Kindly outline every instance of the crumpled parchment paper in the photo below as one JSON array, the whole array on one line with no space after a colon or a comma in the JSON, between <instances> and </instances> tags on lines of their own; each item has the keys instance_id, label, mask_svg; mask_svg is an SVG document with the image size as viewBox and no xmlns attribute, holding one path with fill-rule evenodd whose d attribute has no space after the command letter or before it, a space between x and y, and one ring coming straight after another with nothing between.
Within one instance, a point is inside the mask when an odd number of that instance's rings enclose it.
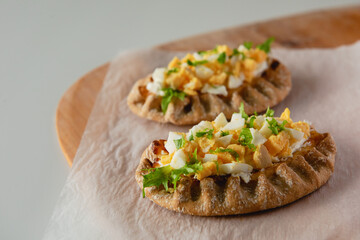
<instances>
[{"instance_id":1,"label":"crumpled parchment paper","mask_svg":"<svg viewBox=\"0 0 360 240\"><path fill-rule=\"evenodd\" d=\"M160 207L149 200L141 197L141 191L134 178L134 173L142 152L154 139L167 138L168 131L173 130L187 131L190 127L178 127L167 124L161 124L140 118L130 112L126 103L127 94L135 81L153 71L155 67L163 66L175 55L183 55L172 52L166 52L152 49L122 53L113 60L102 89L98 97L81 142L70 173L45 233L44 239L228 239L349 239L360 238L360 41L354 45L325 50L312 49L298 50L275 49L272 53L291 69L293 80L293 87L288 97L275 108L278 116L286 106L290 108L294 120L310 120L319 132L331 132L336 142L338 151L335 164L335 171L329 182L317 191L291 204L275 209L252 214L222 217L196 217L173 212Z\"/></svg>"}]
</instances>

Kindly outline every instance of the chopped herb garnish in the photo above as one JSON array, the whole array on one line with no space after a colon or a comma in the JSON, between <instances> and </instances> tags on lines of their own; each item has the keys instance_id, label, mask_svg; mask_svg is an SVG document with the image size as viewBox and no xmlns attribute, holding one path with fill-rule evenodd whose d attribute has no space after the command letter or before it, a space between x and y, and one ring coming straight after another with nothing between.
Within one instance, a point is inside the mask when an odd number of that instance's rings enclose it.
<instances>
[{"instance_id":1,"label":"chopped herb garnish","mask_svg":"<svg viewBox=\"0 0 360 240\"><path fill-rule=\"evenodd\" d=\"M153 169L155 170L145 175L143 175L143 197L145 197L145 187L155 186L158 187L161 185L163 185L166 191L168 190L168 185L169 177L171 172L171 168L170 165L169 165L162 167Z\"/></svg>"},{"instance_id":2,"label":"chopped herb garnish","mask_svg":"<svg viewBox=\"0 0 360 240\"><path fill-rule=\"evenodd\" d=\"M193 151L192 155L189 156L190 162L190 163L194 163L198 162L197 153L197 148L195 148L194 153Z\"/></svg>"},{"instance_id":3,"label":"chopped herb garnish","mask_svg":"<svg viewBox=\"0 0 360 240\"><path fill-rule=\"evenodd\" d=\"M270 51L270 47L272 43L275 39L274 37L269 37L271 38L268 38L265 42L261 44L256 47L257 48L267 53L271 52Z\"/></svg>"},{"instance_id":4,"label":"chopped herb garnish","mask_svg":"<svg viewBox=\"0 0 360 240\"><path fill-rule=\"evenodd\" d=\"M236 49L233 49L233 52L231 56L230 57L241 55L241 59L243 60L247 57L246 56L242 51L241 53L238 49L234 48Z\"/></svg>"},{"instance_id":5,"label":"chopped herb garnish","mask_svg":"<svg viewBox=\"0 0 360 240\"><path fill-rule=\"evenodd\" d=\"M204 55L208 52L206 51L198 51L197 53L200 55Z\"/></svg>"},{"instance_id":6,"label":"chopped herb garnish","mask_svg":"<svg viewBox=\"0 0 360 240\"><path fill-rule=\"evenodd\" d=\"M183 135L180 139L177 139L173 140L177 149L178 149L182 148L185 144L185 139Z\"/></svg>"},{"instance_id":7,"label":"chopped herb garnish","mask_svg":"<svg viewBox=\"0 0 360 240\"><path fill-rule=\"evenodd\" d=\"M226 60L226 53L224 52L222 52L217 59L218 62L222 64L224 64Z\"/></svg>"},{"instance_id":8,"label":"chopped herb garnish","mask_svg":"<svg viewBox=\"0 0 360 240\"><path fill-rule=\"evenodd\" d=\"M179 169L172 169L169 165L162 167L150 169L152 171L151 172L145 175L143 175L143 197L145 197L145 190L144 192L145 187L155 186L158 187L162 185L163 185L166 191L168 191L168 184L169 182L173 184L174 188L175 191L178 180L179 181L183 175L187 176L188 175L194 174L203 169L201 162L197 160L197 155L196 158L194 162L189 162L183 167ZM196 151L194 151L194 152L196 156Z\"/></svg>"},{"instance_id":9,"label":"chopped herb garnish","mask_svg":"<svg viewBox=\"0 0 360 240\"><path fill-rule=\"evenodd\" d=\"M214 150L210 150L210 153L218 153L227 152L231 154L235 159L237 161L239 161L239 155L236 151L232 149L218 148Z\"/></svg>"},{"instance_id":10,"label":"chopped herb garnish","mask_svg":"<svg viewBox=\"0 0 360 240\"><path fill-rule=\"evenodd\" d=\"M234 47L233 52L231 56L236 56L240 54L240 52L236 47L235 49Z\"/></svg>"},{"instance_id":11,"label":"chopped herb garnish","mask_svg":"<svg viewBox=\"0 0 360 240\"><path fill-rule=\"evenodd\" d=\"M242 58L243 61L246 57L245 53L241 52L240 53L240 54Z\"/></svg>"},{"instance_id":12,"label":"chopped herb garnish","mask_svg":"<svg viewBox=\"0 0 360 240\"><path fill-rule=\"evenodd\" d=\"M250 149L254 151L256 149L255 145L251 143L253 139L251 132L249 128L243 128L239 136L239 140L238 140L241 145L246 146Z\"/></svg>"},{"instance_id":13,"label":"chopped herb garnish","mask_svg":"<svg viewBox=\"0 0 360 240\"><path fill-rule=\"evenodd\" d=\"M255 116L251 116L248 122L246 122L247 127L249 128L253 128L254 126L254 122L256 118Z\"/></svg>"},{"instance_id":14,"label":"chopped herb garnish","mask_svg":"<svg viewBox=\"0 0 360 240\"><path fill-rule=\"evenodd\" d=\"M245 113L244 106L243 102L242 102L239 108L239 113L241 114L242 118L245 118L243 119L247 120L249 116Z\"/></svg>"},{"instance_id":15,"label":"chopped herb garnish","mask_svg":"<svg viewBox=\"0 0 360 240\"><path fill-rule=\"evenodd\" d=\"M281 131L285 130L285 126L288 122L285 120L280 124L276 121L277 120L273 118L269 121L267 118L266 121L267 121L269 125L268 127L272 132L273 134L278 135Z\"/></svg>"},{"instance_id":16,"label":"chopped herb garnish","mask_svg":"<svg viewBox=\"0 0 360 240\"><path fill-rule=\"evenodd\" d=\"M169 69L167 72L167 75L170 75L171 73L175 73L179 71L179 68L171 68L173 69Z\"/></svg>"},{"instance_id":17,"label":"chopped herb garnish","mask_svg":"<svg viewBox=\"0 0 360 240\"><path fill-rule=\"evenodd\" d=\"M220 135L221 137L229 135L229 131L221 131Z\"/></svg>"},{"instance_id":18,"label":"chopped herb garnish","mask_svg":"<svg viewBox=\"0 0 360 240\"><path fill-rule=\"evenodd\" d=\"M274 115L274 110L273 110L268 107L266 112L265 115L267 117L273 117Z\"/></svg>"},{"instance_id":19,"label":"chopped herb garnish","mask_svg":"<svg viewBox=\"0 0 360 240\"><path fill-rule=\"evenodd\" d=\"M213 137L213 133L214 129L210 129L210 130L206 128L204 131L200 131L196 133L196 137L201 137L205 136L209 139L212 139Z\"/></svg>"},{"instance_id":20,"label":"chopped herb garnish","mask_svg":"<svg viewBox=\"0 0 360 240\"><path fill-rule=\"evenodd\" d=\"M183 175L186 176L197 173L197 172L202 170L203 168L202 163L199 161L194 162L196 163L188 163L183 167L179 169L173 169L170 175L170 180L174 187L174 190L176 190L177 183L181 178Z\"/></svg>"},{"instance_id":21,"label":"chopped herb garnish","mask_svg":"<svg viewBox=\"0 0 360 240\"><path fill-rule=\"evenodd\" d=\"M217 174L218 176L219 172L219 165L218 161L215 161L216 168Z\"/></svg>"},{"instance_id":22,"label":"chopped herb garnish","mask_svg":"<svg viewBox=\"0 0 360 240\"><path fill-rule=\"evenodd\" d=\"M209 62L207 61L209 60L204 60L196 61L192 62L192 61L188 59L187 62L188 65L190 66L194 66L201 65Z\"/></svg>"},{"instance_id":23,"label":"chopped herb garnish","mask_svg":"<svg viewBox=\"0 0 360 240\"><path fill-rule=\"evenodd\" d=\"M258 114L255 110L254 112L254 115L257 116L258 116Z\"/></svg>"},{"instance_id":24,"label":"chopped herb garnish","mask_svg":"<svg viewBox=\"0 0 360 240\"><path fill-rule=\"evenodd\" d=\"M175 98L179 98L180 100L184 100L184 99L186 95L184 92L177 90L175 90L171 88L165 88L161 90L164 92L164 96L162 96L161 105L162 112L165 114L167 110L169 104L172 100L175 96Z\"/></svg>"},{"instance_id":25,"label":"chopped herb garnish","mask_svg":"<svg viewBox=\"0 0 360 240\"><path fill-rule=\"evenodd\" d=\"M214 53L218 53L218 47L217 45L214 49L210 50L210 52Z\"/></svg>"},{"instance_id":26,"label":"chopped herb garnish","mask_svg":"<svg viewBox=\"0 0 360 240\"><path fill-rule=\"evenodd\" d=\"M189 141L193 141L194 139L193 133L191 131L191 134L189 138Z\"/></svg>"},{"instance_id":27,"label":"chopped herb garnish","mask_svg":"<svg viewBox=\"0 0 360 240\"><path fill-rule=\"evenodd\" d=\"M251 49L251 48L253 44L252 42L244 42L243 44L246 49Z\"/></svg>"}]
</instances>

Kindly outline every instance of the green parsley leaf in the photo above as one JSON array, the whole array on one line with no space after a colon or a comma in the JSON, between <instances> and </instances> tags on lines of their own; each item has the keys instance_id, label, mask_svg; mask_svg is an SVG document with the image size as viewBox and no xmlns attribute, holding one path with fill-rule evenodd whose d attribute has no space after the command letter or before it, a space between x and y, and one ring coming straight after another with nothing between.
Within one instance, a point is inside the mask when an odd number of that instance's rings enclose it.
<instances>
[{"instance_id":1,"label":"green parsley leaf","mask_svg":"<svg viewBox=\"0 0 360 240\"><path fill-rule=\"evenodd\" d=\"M246 49L251 49L251 48L253 44L252 42L244 42L243 44Z\"/></svg>"},{"instance_id":2,"label":"green parsley leaf","mask_svg":"<svg viewBox=\"0 0 360 240\"><path fill-rule=\"evenodd\" d=\"M216 168L217 174L218 176L219 172L219 165L218 161L215 161Z\"/></svg>"},{"instance_id":3,"label":"green parsley leaf","mask_svg":"<svg viewBox=\"0 0 360 240\"><path fill-rule=\"evenodd\" d=\"M189 138L189 141L193 141L194 139L193 133L191 131L191 134Z\"/></svg>"},{"instance_id":4,"label":"green parsley leaf","mask_svg":"<svg viewBox=\"0 0 360 240\"><path fill-rule=\"evenodd\" d=\"M143 176L143 197L145 197L145 187L155 186L158 187L163 185L166 191L168 191L168 182L172 183L174 186L174 190L176 190L177 183L184 174L185 176L194 174L203 169L202 163L197 160L197 152L195 150L192 156L196 156L193 160L193 162L188 163L183 167L179 169L172 169L169 165L162 167L158 168L150 169L151 172Z\"/></svg>"},{"instance_id":5,"label":"green parsley leaf","mask_svg":"<svg viewBox=\"0 0 360 240\"><path fill-rule=\"evenodd\" d=\"M197 147L192 154L193 155L189 155L189 157L190 163L194 163L198 162L197 153Z\"/></svg>"},{"instance_id":6,"label":"green parsley leaf","mask_svg":"<svg viewBox=\"0 0 360 240\"><path fill-rule=\"evenodd\" d=\"M254 122L256 118L255 116L251 116L249 122L246 122L246 126L249 128L253 128L254 126Z\"/></svg>"},{"instance_id":7,"label":"green parsley leaf","mask_svg":"<svg viewBox=\"0 0 360 240\"><path fill-rule=\"evenodd\" d=\"M210 150L210 153L216 153L227 152L231 154L235 159L237 161L239 161L239 155L236 151L232 149L218 148L214 150Z\"/></svg>"},{"instance_id":8,"label":"green parsley leaf","mask_svg":"<svg viewBox=\"0 0 360 240\"><path fill-rule=\"evenodd\" d=\"M266 112L265 115L267 117L273 117L274 115L274 110L273 110L268 107Z\"/></svg>"},{"instance_id":9,"label":"green parsley leaf","mask_svg":"<svg viewBox=\"0 0 360 240\"><path fill-rule=\"evenodd\" d=\"M167 110L169 104L175 96L175 98L178 98L183 101L186 95L184 92L177 90L175 90L171 88L165 88L161 90L164 92L164 96L162 96L161 104L161 108L164 115L165 114Z\"/></svg>"},{"instance_id":10,"label":"green parsley leaf","mask_svg":"<svg viewBox=\"0 0 360 240\"><path fill-rule=\"evenodd\" d=\"M194 174L203 169L202 163L199 161L198 161L194 163L188 163L183 167L179 169L173 169L170 175L170 180L171 182L174 186L174 190L176 190L177 183L181 178L182 175L186 175L185 176Z\"/></svg>"},{"instance_id":11,"label":"green parsley leaf","mask_svg":"<svg viewBox=\"0 0 360 240\"><path fill-rule=\"evenodd\" d=\"M210 50L211 53L218 53L218 44L214 49Z\"/></svg>"},{"instance_id":12,"label":"green parsley leaf","mask_svg":"<svg viewBox=\"0 0 360 240\"><path fill-rule=\"evenodd\" d=\"M153 169L155 170L145 175L143 175L143 197L145 197L145 187L155 186L158 187L161 185L163 185L166 191L168 190L168 183L171 170L170 164L166 166Z\"/></svg>"},{"instance_id":13,"label":"green parsley leaf","mask_svg":"<svg viewBox=\"0 0 360 240\"><path fill-rule=\"evenodd\" d=\"M243 128L239 136L239 140L238 140L241 145L246 146L250 149L254 151L256 149L255 145L251 143L253 139L251 132L249 128Z\"/></svg>"},{"instance_id":14,"label":"green parsley leaf","mask_svg":"<svg viewBox=\"0 0 360 240\"><path fill-rule=\"evenodd\" d=\"M230 57L241 55L241 59L243 60L247 57L246 56L244 52L240 52L239 50L235 48L234 50L233 48L233 52L231 56Z\"/></svg>"},{"instance_id":15,"label":"green parsley leaf","mask_svg":"<svg viewBox=\"0 0 360 240\"><path fill-rule=\"evenodd\" d=\"M247 120L249 116L245 113L244 106L243 102L242 102L239 108L239 112L242 116L242 119L243 117L246 121Z\"/></svg>"},{"instance_id":16,"label":"green parsley leaf","mask_svg":"<svg viewBox=\"0 0 360 240\"><path fill-rule=\"evenodd\" d=\"M185 144L185 139L183 135L181 139L177 139L173 140L177 149L178 149L182 148Z\"/></svg>"},{"instance_id":17,"label":"green parsley leaf","mask_svg":"<svg viewBox=\"0 0 360 240\"><path fill-rule=\"evenodd\" d=\"M192 62L192 61L188 59L187 62L188 65L190 66L194 66L201 65L209 62L207 61L209 60L204 60L196 61Z\"/></svg>"},{"instance_id":18,"label":"green parsley leaf","mask_svg":"<svg viewBox=\"0 0 360 240\"><path fill-rule=\"evenodd\" d=\"M224 64L226 60L226 53L224 52L222 52L217 59L217 60L220 64Z\"/></svg>"},{"instance_id":19,"label":"green parsley leaf","mask_svg":"<svg viewBox=\"0 0 360 240\"><path fill-rule=\"evenodd\" d=\"M204 55L208 52L206 51L198 51L197 53L200 55Z\"/></svg>"},{"instance_id":20,"label":"green parsley leaf","mask_svg":"<svg viewBox=\"0 0 360 240\"><path fill-rule=\"evenodd\" d=\"M212 139L213 137L213 133L214 129L210 129L210 130L206 128L204 131L200 131L196 133L196 137L201 137L205 136L209 139Z\"/></svg>"},{"instance_id":21,"label":"green parsley leaf","mask_svg":"<svg viewBox=\"0 0 360 240\"><path fill-rule=\"evenodd\" d=\"M229 131L224 131L226 132L222 131L221 131L220 135L221 137L229 135Z\"/></svg>"},{"instance_id":22,"label":"green parsley leaf","mask_svg":"<svg viewBox=\"0 0 360 240\"><path fill-rule=\"evenodd\" d=\"M268 38L265 42L261 44L256 47L257 48L267 53L271 52L270 51L270 47L272 43L275 39L274 37L269 37L271 38Z\"/></svg>"},{"instance_id":23,"label":"green parsley leaf","mask_svg":"<svg viewBox=\"0 0 360 240\"><path fill-rule=\"evenodd\" d=\"M258 116L258 114L255 110L254 112L254 115L257 116Z\"/></svg>"},{"instance_id":24,"label":"green parsley leaf","mask_svg":"<svg viewBox=\"0 0 360 240\"><path fill-rule=\"evenodd\" d=\"M242 58L243 61L246 57L245 53L241 52L240 53L240 54Z\"/></svg>"},{"instance_id":25,"label":"green parsley leaf","mask_svg":"<svg viewBox=\"0 0 360 240\"><path fill-rule=\"evenodd\" d=\"M285 130L285 127L284 127L287 123L287 121L285 120L280 124L276 121L277 120L273 118L269 121L267 118L266 121L267 121L269 125L268 127L272 132L273 134L278 135L281 131Z\"/></svg>"},{"instance_id":26,"label":"green parsley leaf","mask_svg":"<svg viewBox=\"0 0 360 240\"><path fill-rule=\"evenodd\" d=\"M236 56L240 54L240 51L236 48L234 48L231 56Z\"/></svg>"},{"instance_id":27,"label":"green parsley leaf","mask_svg":"<svg viewBox=\"0 0 360 240\"><path fill-rule=\"evenodd\" d=\"M179 68L171 68L173 69L169 69L167 72L167 75L170 75L171 73L175 73L179 71Z\"/></svg>"}]
</instances>

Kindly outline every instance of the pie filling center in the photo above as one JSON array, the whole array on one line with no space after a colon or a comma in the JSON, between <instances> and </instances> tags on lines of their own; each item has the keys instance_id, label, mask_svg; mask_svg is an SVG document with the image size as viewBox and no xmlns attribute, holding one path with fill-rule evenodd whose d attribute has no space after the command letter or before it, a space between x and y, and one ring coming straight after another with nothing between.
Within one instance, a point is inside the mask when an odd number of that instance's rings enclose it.
<instances>
[{"instance_id":1,"label":"pie filling center","mask_svg":"<svg viewBox=\"0 0 360 240\"><path fill-rule=\"evenodd\" d=\"M192 127L187 133L175 132L170 132L167 140L160 150L157 151L157 158L153 164L153 168L148 169L144 169L143 182L143 188L153 186L159 187L162 185L166 191L174 191L178 182L182 176L192 176L199 180L211 176L219 176L224 175L239 176L244 182L248 183L254 173L270 167L292 156L295 151L304 146L306 141L310 135L310 126L308 122L304 121L294 122L290 117L290 111L287 107L280 117L274 117L274 111L268 108L265 114L261 115L255 114L249 117L245 112L242 104L239 112L233 114L229 122L223 113L218 114L214 121L202 121L198 124Z\"/></svg>"}]
</instances>

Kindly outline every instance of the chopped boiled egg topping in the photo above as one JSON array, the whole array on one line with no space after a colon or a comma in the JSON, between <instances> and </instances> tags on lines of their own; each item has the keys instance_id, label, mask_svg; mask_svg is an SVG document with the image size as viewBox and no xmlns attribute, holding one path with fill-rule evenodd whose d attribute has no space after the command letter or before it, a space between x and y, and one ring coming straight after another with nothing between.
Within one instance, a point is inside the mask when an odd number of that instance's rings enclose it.
<instances>
[{"instance_id":1,"label":"chopped boiled egg topping","mask_svg":"<svg viewBox=\"0 0 360 240\"><path fill-rule=\"evenodd\" d=\"M165 144L166 149L155 164L153 169L147 169L151 172L144 176L143 187L156 186L163 185L168 191L168 182L174 186L170 189L176 189L176 183L180 180L181 176L193 176L199 180L210 176L219 175L227 175L238 176L246 183L250 181L251 174L261 169L269 167L278 162L284 160L300 148L310 135L310 126L306 121L293 122L290 116L290 111L287 107L280 117L274 117L274 111L270 109L263 115L258 115L248 116L245 112L242 103L239 113L234 113L230 121L228 121L223 113L219 114L214 121L202 121L198 124L194 126L186 133L174 132L170 132L167 140Z\"/></svg>"},{"instance_id":2,"label":"chopped boiled egg topping","mask_svg":"<svg viewBox=\"0 0 360 240\"><path fill-rule=\"evenodd\" d=\"M263 43L252 49L252 42L246 42L233 50L226 45L218 45L215 49L188 54L183 58L174 57L170 62L166 68L156 68L152 74L152 81L147 84L146 88L151 93L162 97L162 110L165 114L168 105L174 97L184 100L185 95L196 95L199 93L206 93L227 96L229 90L238 88L245 82L250 82L268 68L267 62L268 54L270 51L270 46L275 38L270 38Z\"/></svg>"}]
</instances>

